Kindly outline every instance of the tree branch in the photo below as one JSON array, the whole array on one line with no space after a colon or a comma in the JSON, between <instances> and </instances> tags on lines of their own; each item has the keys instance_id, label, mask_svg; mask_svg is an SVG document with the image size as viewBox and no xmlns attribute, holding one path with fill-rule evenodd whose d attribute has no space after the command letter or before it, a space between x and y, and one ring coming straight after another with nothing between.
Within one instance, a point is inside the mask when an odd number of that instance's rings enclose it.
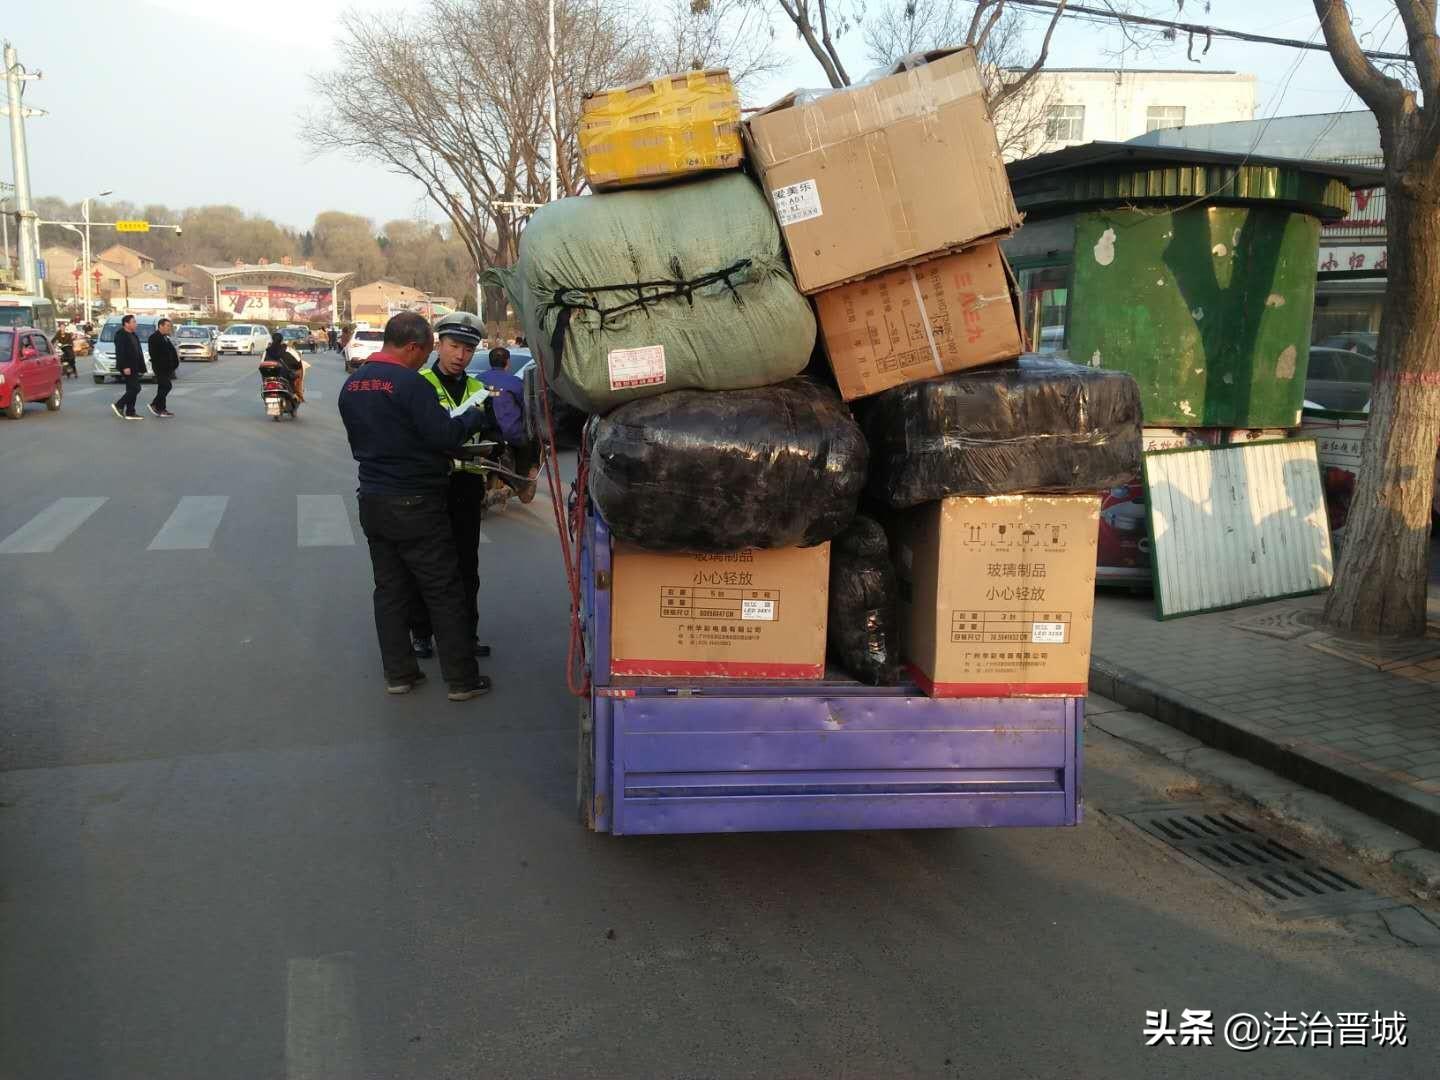
<instances>
[{"instance_id":1,"label":"tree branch","mask_svg":"<svg viewBox=\"0 0 1440 1080\"><path fill-rule=\"evenodd\" d=\"M1065 9L1066 0L1060 0L1044 35L1040 52L1028 69L1017 79L1005 85L991 104L992 113L997 105L1002 104L1009 98L1017 94L1036 77L1048 59L1048 52L1053 35Z\"/></svg>"},{"instance_id":2,"label":"tree branch","mask_svg":"<svg viewBox=\"0 0 1440 1080\"><path fill-rule=\"evenodd\" d=\"M1395 0L1399 15L1406 29L1409 51L1414 60L1426 103L1433 107L1440 92L1440 43L1437 39L1436 21L1437 15L1435 0Z\"/></svg>"},{"instance_id":3,"label":"tree branch","mask_svg":"<svg viewBox=\"0 0 1440 1080\"><path fill-rule=\"evenodd\" d=\"M1345 0L1313 0L1322 31L1334 62L1343 79L1375 114L1383 128L1398 121L1405 94L1403 86L1396 80L1382 74L1365 56L1357 39Z\"/></svg>"}]
</instances>

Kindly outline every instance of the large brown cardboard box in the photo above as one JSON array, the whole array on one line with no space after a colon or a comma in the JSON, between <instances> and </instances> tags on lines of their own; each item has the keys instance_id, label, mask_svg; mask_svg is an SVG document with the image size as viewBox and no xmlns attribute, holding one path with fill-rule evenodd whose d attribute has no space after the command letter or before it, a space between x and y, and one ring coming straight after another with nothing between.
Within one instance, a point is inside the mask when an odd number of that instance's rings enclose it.
<instances>
[{"instance_id":1,"label":"large brown cardboard box","mask_svg":"<svg viewBox=\"0 0 1440 1080\"><path fill-rule=\"evenodd\" d=\"M1014 280L997 242L987 241L965 251L887 271L820 293L814 297L823 341L843 398L848 402L906 383L1014 358L1024 351Z\"/></svg>"},{"instance_id":2,"label":"large brown cardboard box","mask_svg":"<svg viewBox=\"0 0 1440 1080\"><path fill-rule=\"evenodd\" d=\"M902 651L912 674L925 693L938 697L1013 697L1084 696L1088 682L1095 584L1099 498L1095 496L1006 495L986 497L952 497L897 516L891 527L901 594Z\"/></svg>"},{"instance_id":3,"label":"large brown cardboard box","mask_svg":"<svg viewBox=\"0 0 1440 1080\"><path fill-rule=\"evenodd\" d=\"M801 292L809 294L892 267L1013 231L1020 223L981 86L973 48L925 53L924 63L861 86L831 92L809 102L791 94L753 116L744 127L747 152L774 204Z\"/></svg>"},{"instance_id":4,"label":"large brown cardboard box","mask_svg":"<svg viewBox=\"0 0 1440 1080\"><path fill-rule=\"evenodd\" d=\"M612 554L611 672L620 676L700 676L773 679L820 679L824 673L828 601L829 546L748 551L724 555L656 553L617 543Z\"/></svg>"}]
</instances>

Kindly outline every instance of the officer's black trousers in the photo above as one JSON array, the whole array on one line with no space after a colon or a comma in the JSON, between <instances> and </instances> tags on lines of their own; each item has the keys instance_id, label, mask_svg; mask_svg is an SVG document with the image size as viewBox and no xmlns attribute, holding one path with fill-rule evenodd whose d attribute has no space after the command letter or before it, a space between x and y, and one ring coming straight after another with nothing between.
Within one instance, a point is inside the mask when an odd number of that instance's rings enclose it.
<instances>
[{"instance_id":1,"label":"officer's black trousers","mask_svg":"<svg viewBox=\"0 0 1440 1080\"><path fill-rule=\"evenodd\" d=\"M456 472L451 476L447 499L447 507L457 554L461 585L471 639L478 639L479 544L485 501L485 480L483 476ZM431 637L433 627L424 604L418 604L412 616L411 629L419 637Z\"/></svg>"},{"instance_id":2,"label":"officer's black trousers","mask_svg":"<svg viewBox=\"0 0 1440 1080\"><path fill-rule=\"evenodd\" d=\"M474 685L479 675L460 579L457 556L444 493L402 496L359 496L360 522L368 542L373 567L375 620L385 676L392 683L412 678L420 672L409 638L410 618L421 600L431 619L443 678L453 687Z\"/></svg>"}]
</instances>

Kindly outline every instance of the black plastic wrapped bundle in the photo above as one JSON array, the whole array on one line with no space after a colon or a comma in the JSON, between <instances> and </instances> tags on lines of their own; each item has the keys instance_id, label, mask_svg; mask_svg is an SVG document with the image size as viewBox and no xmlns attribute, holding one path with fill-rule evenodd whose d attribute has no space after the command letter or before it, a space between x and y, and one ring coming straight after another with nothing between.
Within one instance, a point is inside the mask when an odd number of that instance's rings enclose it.
<instances>
[{"instance_id":1,"label":"black plastic wrapped bundle","mask_svg":"<svg viewBox=\"0 0 1440 1080\"><path fill-rule=\"evenodd\" d=\"M725 391L681 390L628 403L590 421L590 495L614 537L651 550L726 553L747 549L814 545L832 539L853 520L866 477L867 451L862 432L837 394L803 380L790 380L770 387Z\"/></svg>"},{"instance_id":2,"label":"black plastic wrapped bundle","mask_svg":"<svg viewBox=\"0 0 1440 1080\"><path fill-rule=\"evenodd\" d=\"M891 389L872 398L863 416L872 455L870 494L898 509L955 495L1098 491L1135 480L1141 465L1141 409L1138 388L1132 376L1043 358L1025 357L1016 363L978 369Z\"/></svg>"},{"instance_id":3,"label":"black plastic wrapped bundle","mask_svg":"<svg viewBox=\"0 0 1440 1080\"><path fill-rule=\"evenodd\" d=\"M828 642L832 655L851 676L868 685L890 685L898 681L898 587L885 530L875 521L860 514L831 544L828 625Z\"/></svg>"}]
</instances>

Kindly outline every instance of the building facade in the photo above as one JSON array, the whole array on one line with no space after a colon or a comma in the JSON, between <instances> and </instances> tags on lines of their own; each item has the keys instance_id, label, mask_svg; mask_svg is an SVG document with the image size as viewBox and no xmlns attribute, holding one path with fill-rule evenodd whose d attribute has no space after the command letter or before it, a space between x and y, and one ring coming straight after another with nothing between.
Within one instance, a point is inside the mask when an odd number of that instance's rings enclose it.
<instances>
[{"instance_id":1,"label":"building facade","mask_svg":"<svg viewBox=\"0 0 1440 1080\"><path fill-rule=\"evenodd\" d=\"M428 317L436 315L437 299L422 290L387 280L380 280L352 289L349 295L351 319L356 322L366 322L374 326L382 326L392 315L404 311L416 311Z\"/></svg>"},{"instance_id":2,"label":"building facade","mask_svg":"<svg viewBox=\"0 0 1440 1080\"><path fill-rule=\"evenodd\" d=\"M1256 76L1227 71L1145 70L1058 68L1041 71L1008 117L997 118L997 128L1023 126L1023 131L1001 130L1000 135L1008 159L1031 156L1093 141L1126 141L1154 130L1253 119L1256 109Z\"/></svg>"},{"instance_id":3,"label":"building facade","mask_svg":"<svg viewBox=\"0 0 1440 1080\"><path fill-rule=\"evenodd\" d=\"M120 243L115 243L94 255L93 259L103 261L120 270L127 276L139 273L141 270L154 268L157 264L153 258Z\"/></svg>"}]
</instances>

